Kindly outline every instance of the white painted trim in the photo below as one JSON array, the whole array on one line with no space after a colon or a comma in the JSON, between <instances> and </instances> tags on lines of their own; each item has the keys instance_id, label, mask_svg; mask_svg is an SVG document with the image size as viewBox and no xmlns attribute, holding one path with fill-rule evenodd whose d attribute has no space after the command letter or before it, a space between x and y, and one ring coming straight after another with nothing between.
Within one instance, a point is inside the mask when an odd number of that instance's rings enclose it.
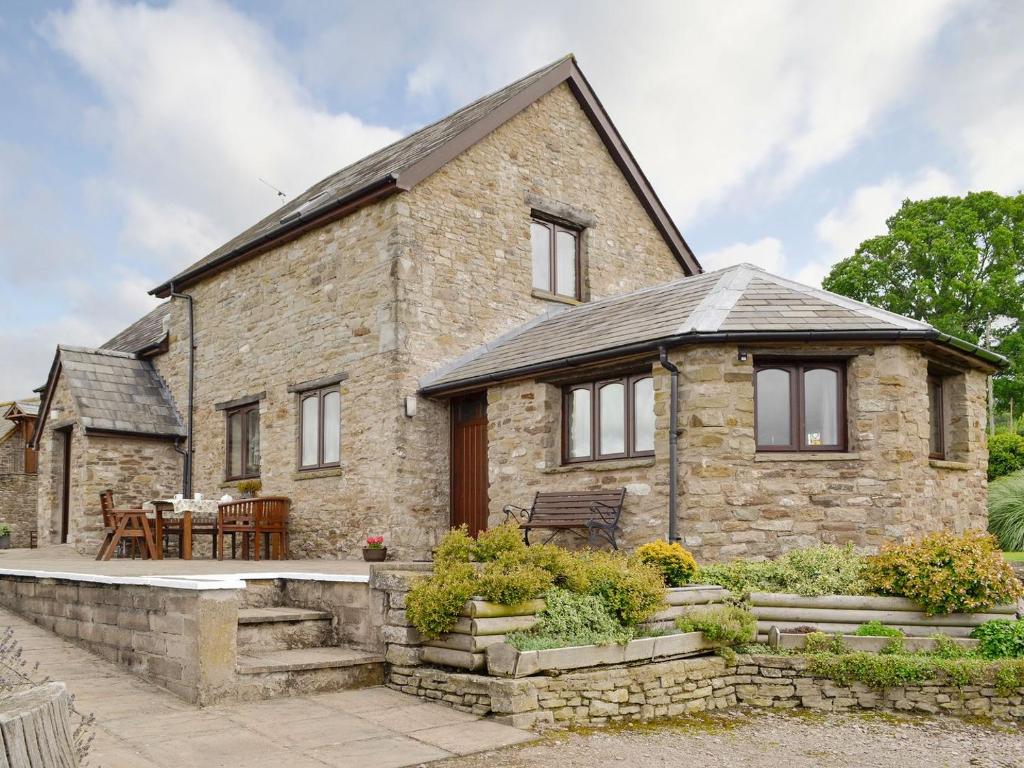
<instances>
[{"instance_id":1,"label":"white painted trim","mask_svg":"<svg viewBox=\"0 0 1024 768\"><path fill-rule=\"evenodd\" d=\"M247 588L246 580L263 580L280 579L300 581L319 581L341 583L369 583L369 576L361 574L337 574L290 572L281 572L192 575L124 576L55 571L0 568L0 577L9 576L43 579L54 579L113 585L140 586L201 591Z\"/></svg>"}]
</instances>

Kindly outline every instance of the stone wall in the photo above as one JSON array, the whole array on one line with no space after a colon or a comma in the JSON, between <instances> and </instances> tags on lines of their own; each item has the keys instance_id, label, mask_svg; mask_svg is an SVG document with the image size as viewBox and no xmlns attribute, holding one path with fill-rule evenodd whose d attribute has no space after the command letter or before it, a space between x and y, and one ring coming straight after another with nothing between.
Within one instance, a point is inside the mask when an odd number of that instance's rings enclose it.
<instances>
[{"instance_id":1,"label":"stone wall","mask_svg":"<svg viewBox=\"0 0 1024 768\"><path fill-rule=\"evenodd\" d=\"M851 542L866 549L936 529L984 528L987 454L984 431L986 375L976 370L948 379L950 461L930 461L928 443L927 358L920 348L904 345L863 345L744 348L744 361L735 345L682 346L670 355L680 368L679 529L685 544L703 562L774 556L793 548L818 544ZM561 465L561 388L535 380L494 386L488 391L490 498L491 524L500 521L504 503L528 506L536 490L583 490L624 486L628 490L622 518L622 542L631 547L667 535L669 376L655 364L656 458ZM794 354L848 357L847 398L849 449L846 453L763 454L755 451L753 363L757 355Z\"/></svg>"},{"instance_id":2,"label":"stone wall","mask_svg":"<svg viewBox=\"0 0 1024 768\"><path fill-rule=\"evenodd\" d=\"M389 685L398 690L521 727L549 724L561 726L599 725L627 720L647 720L726 708L741 705L776 708L800 708L829 711L880 710L915 713L1024 719L1024 687L1007 696L988 686L957 686L944 679L896 687L881 691L860 683L845 686L807 673L805 657L739 656L733 666L718 657L685 659L564 674L556 677L541 676L512 680L420 667L393 667Z\"/></svg>"},{"instance_id":3,"label":"stone wall","mask_svg":"<svg viewBox=\"0 0 1024 768\"><path fill-rule=\"evenodd\" d=\"M25 442L19 425L7 439L0 443L0 521L11 526L11 547L29 547L30 532L35 530L38 498L38 480L36 474L26 474L24 461Z\"/></svg>"},{"instance_id":4,"label":"stone wall","mask_svg":"<svg viewBox=\"0 0 1024 768\"><path fill-rule=\"evenodd\" d=\"M195 704L209 704L233 690L235 681L235 649L238 612L238 590L188 590L124 584L104 584L62 579L41 579L6 576L0 577L0 604L65 639L70 640Z\"/></svg>"},{"instance_id":5,"label":"stone wall","mask_svg":"<svg viewBox=\"0 0 1024 768\"><path fill-rule=\"evenodd\" d=\"M683 273L566 86L562 86L491 134L409 192L390 197L189 287L196 305L195 490L209 497L234 492L235 484L224 482L225 416L215 405L264 392L259 405L263 492L292 498L292 555L299 557L352 557L369 534L386 534L390 551L401 557L425 557L448 525L448 404L423 400L415 418L404 416L404 398L416 392L418 380L430 371L545 310L551 304L532 295L529 227L532 207L558 210L585 218L586 294L598 298L681 277ZM297 473L297 398L287 386L343 372L341 468L317 473ZM184 416L188 342L183 301L174 301L168 352L154 360Z\"/></svg>"}]
</instances>

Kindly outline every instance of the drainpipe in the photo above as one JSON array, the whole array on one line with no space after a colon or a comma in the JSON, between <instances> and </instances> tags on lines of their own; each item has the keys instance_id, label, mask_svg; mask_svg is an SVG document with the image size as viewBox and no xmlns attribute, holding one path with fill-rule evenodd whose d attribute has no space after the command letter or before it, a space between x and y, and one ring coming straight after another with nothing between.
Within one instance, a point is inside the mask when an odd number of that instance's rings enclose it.
<instances>
[{"instance_id":1,"label":"drainpipe","mask_svg":"<svg viewBox=\"0 0 1024 768\"><path fill-rule=\"evenodd\" d=\"M670 414L669 437L669 505L668 542L679 542L681 538L678 533L677 512L678 467L677 452L678 428L678 384L679 368L668 360L666 347L662 346L659 349L659 360L662 367L670 372Z\"/></svg>"},{"instance_id":2,"label":"drainpipe","mask_svg":"<svg viewBox=\"0 0 1024 768\"><path fill-rule=\"evenodd\" d=\"M192 295L175 292L173 281L170 286L170 297L185 299L187 303L189 347L187 412L186 427L186 446L184 450L176 448L183 456L183 470L182 493L184 498L192 498L192 468L194 455L193 444L193 419L195 346L194 339L194 310Z\"/></svg>"}]
</instances>

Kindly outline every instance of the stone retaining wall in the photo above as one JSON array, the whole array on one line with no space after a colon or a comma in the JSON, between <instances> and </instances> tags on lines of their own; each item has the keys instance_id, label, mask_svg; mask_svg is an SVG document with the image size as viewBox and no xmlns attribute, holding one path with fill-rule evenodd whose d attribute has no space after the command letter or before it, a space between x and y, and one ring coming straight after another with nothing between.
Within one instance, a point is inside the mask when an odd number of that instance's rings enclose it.
<instances>
[{"instance_id":1,"label":"stone retaining wall","mask_svg":"<svg viewBox=\"0 0 1024 768\"><path fill-rule=\"evenodd\" d=\"M563 726L596 725L627 720L646 720L743 705L773 708L802 708L827 711L882 710L929 714L950 714L1024 720L1024 687L1005 697L989 686L957 687L942 679L880 691L858 682L847 687L806 673L806 659L799 657L739 656L733 666L716 656L634 665L547 677L543 676L511 680L423 667L392 667L389 684L392 688L523 728L544 724Z\"/></svg>"},{"instance_id":2,"label":"stone retaining wall","mask_svg":"<svg viewBox=\"0 0 1024 768\"><path fill-rule=\"evenodd\" d=\"M239 589L180 589L145 585L97 583L77 580L8 576L0 577L0 604L65 639L75 643L190 702L203 705L222 697L234 687Z\"/></svg>"}]
</instances>

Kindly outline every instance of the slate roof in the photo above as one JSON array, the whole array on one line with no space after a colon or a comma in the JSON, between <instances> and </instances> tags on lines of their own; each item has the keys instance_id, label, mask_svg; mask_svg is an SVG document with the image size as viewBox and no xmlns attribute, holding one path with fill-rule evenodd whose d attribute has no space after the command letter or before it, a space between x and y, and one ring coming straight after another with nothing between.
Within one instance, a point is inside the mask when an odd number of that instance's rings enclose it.
<instances>
[{"instance_id":1,"label":"slate roof","mask_svg":"<svg viewBox=\"0 0 1024 768\"><path fill-rule=\"evenodd\" d=\"M61 373L73 398L78 421L85 429L164 436L181 436L185 434L169 393L151 362L127 353L116 351L60 346L58 352ZM56 382L51 374L48 389Z\"/></svg>"},{"instance_id":2,"label":"slate roof","mask_svg":"<svg viewBox=\"0 0 1024 768\"><path fill-rule=\"evenodd\" d=\"M521 108L516 97L534 94L537 99L557 84L568 80L582 99L587 100L587 108L599 131L604 133L605 142L686 270L696 274L701 268L613 126L570 54L357 161L320 181L229 241L150 292L165 297L172 283L180 287L220 262L233 259L262 242L317 217L330 209L387 183L395 184L397 189L408 189L420 179L415 167L432 159L441 164L473 143L466 137L478 126L497 127L490 124L507 106Z\"/></svg>"},{"instance_id":3,"label":"slate roof","mask_svg":"<svg viewBox=\"0 0 1024 768\"><path fill-rule=\"evenodd\" d=\"M2 443L14 430L17 425L10 417L16 410L30 416L34 416L38 414L39 406L38 400L16 400L0 403L0 412L4 415L0 422L0 443Z\"/></svg>"},{"instance_id":4,"label":"slate roof","mask_svg":"<svg viewBox=\"0 0 1024 768\"><path fill-rule=\"evenodd\" d=\"M663 344L669 347L690 341L723 338L726 334L755 340L759 337L807 340L814 338L914 338L951 343L998 366L1002 357L939 332L928 324L895 314L819 289L812 288L771 274L755 266L743 264L575 307L553 310L428 375L420 381L421 391L430 394L594 361L653 350Z\"/></svg>"},{"instance_id":5,"label":"slate roof","mask_svg":"<svg viewBox=\"0 0 1024 768\"><path fill-rule=\"evenodd\" d=\"M126 328L102 345L99 349L136 353L159 345L167 335L166 320L170 315L170 301L166 301Z\"/></svg>"}]
</instances>

